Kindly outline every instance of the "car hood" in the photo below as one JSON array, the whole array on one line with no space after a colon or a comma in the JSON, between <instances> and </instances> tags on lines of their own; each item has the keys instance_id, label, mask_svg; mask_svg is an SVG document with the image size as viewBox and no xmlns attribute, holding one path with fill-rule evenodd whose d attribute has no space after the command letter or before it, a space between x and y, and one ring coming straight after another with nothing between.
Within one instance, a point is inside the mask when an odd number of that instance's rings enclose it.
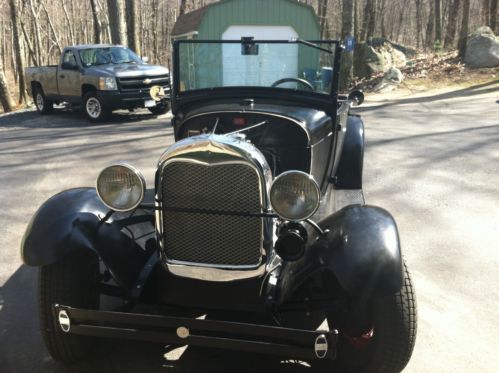
<instances>
[{"instance_id":1,"label":"car hood","mask_svg":"<svg viewBox=\"0 0 499 373\"><path fill-rule=\"evenodd\" d=\"M145 64L121 64L113 65L109 65L95 66L88 69L88 73L92 75L106 76L119 77L117 78L128 77L136 77L153 76L164 75L169 74L169 70L165 67Z\"/></svg>"}]
</instances>

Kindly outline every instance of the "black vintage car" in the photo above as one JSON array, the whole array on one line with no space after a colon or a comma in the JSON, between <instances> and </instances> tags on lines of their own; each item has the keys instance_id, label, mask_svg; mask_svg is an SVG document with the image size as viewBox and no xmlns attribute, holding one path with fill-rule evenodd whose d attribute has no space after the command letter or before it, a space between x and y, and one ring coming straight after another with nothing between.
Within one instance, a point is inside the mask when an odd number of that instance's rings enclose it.
<instances>
[{"instance_id":1,"label":"black vintage car","mask_svg":"<svg viewBox=\"0 0 499 373\"><path fill-rule=\"evenodd\" d=\"M158 159L154 189L147 190L140 171L125 163L114 164L99 172L96 188L67 189L45 202L33 217L22 242L22 254L25 264L40 267L39 288L39 310L41 331L53 359L69 362L84 358L91 348L95 337L133 338L171 344L201 346L272 354L313 362L323 371L400 372L412 355L416 333L416 302L409 273L402 258L396 222L385 209L364 204L362 185L364 146L364 126L360 117L350 113L351 105L364 99L359 91L348 96L337 94L342 46L337 41L257 41L245 37L238 41L177 41L174 45L174 70L172 92L173 129L176 141ZM120 299L115 308L106 308L100 301L102 294Z\"/></svg>"}]
</instances>

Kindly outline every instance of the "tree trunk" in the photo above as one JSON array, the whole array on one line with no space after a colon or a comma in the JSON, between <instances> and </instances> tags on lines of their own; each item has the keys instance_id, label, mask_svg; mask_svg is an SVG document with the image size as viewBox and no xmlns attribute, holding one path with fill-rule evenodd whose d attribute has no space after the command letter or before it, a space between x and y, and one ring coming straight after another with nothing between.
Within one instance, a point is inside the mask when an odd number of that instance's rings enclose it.
<instances>
[{"instance_id":1,"label":"tree trunk","mask_svg":"<svg viewBox=\"0 0 499 373\"><path fill-rule=\"evenodd\" d=\"M183 15L185 13L186 9L186 0L181 0L179 11L179 15Z\"/></svg>"},{"instance_id":2,"label":"tree trunk","mask_svg":"<svg viewBox=\"0 0 499 373\"><path fill-rule=\"evenodd\" d=\"M139 33L140 29L138 12L135 0L126 0L127 29L128 33L129 45L132 50L136 53L140 55L141 54L140 41L140 35Z\"/></svg>"},{"instance_id":3,"label":"tree trunk","mask_svg":"<svg viewBox=\"0 0 499 373\"><path fill-rule=\"evenodd\" d=\"M11 96L5 76L3 70L3 65L1 65L0 68L0 102L3 108L4 112L9 112L14 110L15 108L15 103ZM0 65L3 58L3 54L1 59L0 57Z\"/></svg>"},{"instance_id":4,"label":"tree trunk","mask_svg":"<svg viewBox=\"0 0 499 373\"><path fill-rule=\"evenodd\" d=\"M356 40L356 42L359 38L359 23L358 4L359 0L354 0L354 37Z\"/></svg>"},{"instance_id":5,"label":"tree trunk","mask_svg":"<svg viewBox=\"0 0 499 373\"><path fill-rule=\"evenodd\" d=\"M441 45L442 40L442 36L441 15L441 0L435 0L435 44L438 44L437 43Z\"/></svg>"},{"instance_id":6,"label":"tree trunk","mask_svg":"<svg viewBox=\"0 0 499 373\"><path fill-rule=\"evenodd\" d=\"M351 85L353 78L353 51L349 52L344 51L342 55L341 63L340 76L340 90L346 90ZM342 19L342 40L345 40L346 37L352 37L354 34L354 5L351 0L343 0Z\"/></svg>"},{"instance_id":7,"label":"tree trunk","mask_svg":"<svg viewBox=\"0 0 499 373\"><path fill-rule=\"evenodd\" d=\"M482 21L483 25L489 26L490 24L490 8L491 3L489 2L492 0L482 0Z\"/></svg>"},{"instance_id":8,"label":"tree trunk","mask_svg":"<svg viewBox=\"0 0 499 373\"><path fill-rule=\"evenodd\" d=\"M366 41L371 38L374 34L376 22L376 5L375 0L367 0L365 6L363 20L361 36L361 40Z\"/></svg>"},{"instance_id":9,"label":"tree trunk","mask_svg":"<svg viewBox=\"0 0 499 373\"><path fill-rule=\"evenodd\" d=\"M416 10L416 38L417 42L416 43L417 48L419 49L422 43L421 42L422 21L421 6L422 8L421 0L415 0Z\"/></svg>"},{"instance_id":10,"label":"tree trunk","mask_svg":"<svg viewBox=\"0 0 499 373\"><path fill-rule=\"evenodd\" d=\"M498 0L490 0L490 26L493 32L496 33L497 29L497 20L498 4Z\"/></svg>"},{"instance_id":11,"label":"tree trunk","mask_svg":"<svg viewBox=\"0 0 499 373\"><path fill-rule=\"evenodd\" d=\"M463 11L461 27L458 50L459 48L459 57L463 59L465 55L466 51L467 37L469 30L469 16L470 4L470 0L464 0L463 5Z\"/></svg>"},{"instance_id":12,"label":"tree trunk","mask_svg":"<svg viewBox=\"0 0 499 373\"><path fill-rule=\"evenodd\" d=\"M25 76L25 72L24 70L26 65L25 61L25 57L24 45L21 40L21 32L19 20L19 13L17 4L17 0L9 0L10 6L13 37L13 44L15 52L15 56L16 66L18 74L19 80L19 93L18 104L27 103L27 96Z\"/></svg>"},{"instance_id":13,"label":"tree trunk","mask_svg":"<svg viewBox=\"0 0 499 373\"><path fill-rule=\"evenodd\" d=\"M460 4L460 0L454 0L452 4L449 16L446 35L445 37L444 48L448 49L452 49L454 46L454 42L456 33L457 23L459 12Z\"/></svg>"},{"instance_id":14,"label":"tree trunk","mask_svg":"<svg viewBox=\"0 0 499 373\"><path fill-rule=\"evenodd\" d=\"M123 0L107 0L108 8L108 12L111 34L111 39L113 44L127 45L128 43L126 29L125 11L124 6Z\"/></svg>"},{"instance_id":15,"label":"tree trunk","mask_svg":"<svg viewBox=\"0 0 499 373\"><path fill-rule=\"evenodd\" d=\"M434 38L433 35L435 20L435 11L434 2L430 0L430 11L426 28L426 47L429 49L433 49Z\"/></svg>"},{"instance_id":16,"label":"tree trunk","mask_svg":"<svg viewBox=\"0 0 499 373\"><path fill-rule=\"evenodd\" d=\"M93 19L94 42L98 44L102 43L102 25L99 18L99 8L97 0L90 0L91 7Z\"/></svg>"},{"instance_id":17,"label":"tree trunk","mask_svg":"<svg viewBox=\"0 0 499 373\"><path fill-rule=\"evenodd\" d=\"M318 14L320 26L320 38L323 39L327 33L326 27L327 25L327 16L328 0L319 0L318 3Z\"/></svg>"}]
</instances>

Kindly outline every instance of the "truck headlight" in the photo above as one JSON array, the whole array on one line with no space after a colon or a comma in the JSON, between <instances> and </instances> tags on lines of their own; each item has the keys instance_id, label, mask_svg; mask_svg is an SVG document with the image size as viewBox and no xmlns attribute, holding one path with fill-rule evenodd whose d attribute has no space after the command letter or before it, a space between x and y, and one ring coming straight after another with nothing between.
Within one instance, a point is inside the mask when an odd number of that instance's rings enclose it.
<instances>
[{"instance_id":1,"label":"truck headlight","mask_svg":"<svg viewBox=\"0 0 499 373\"><path fill-rule=\"evenodd\" d=\"M116 79L112 77L99 77L99 90L117 90L117 86Z\"/></svg>"},{"instance_id":2,"label":"truck headlight","mask_svg":"<svg viewBox=\"0 0 499 373\"><path fill-rule=\"evenodd\" d=\"M279 175L274 181L270 190L270 202L275 212L282 218L286 220L295 221L305 220L314 214L319 206L320 200L320 190L313 177L306 173L299 171L288 171Z\"/></svg>"},{"instance_id":3,"label":"truck headlight","mask_svg":"<svg viewBox=\"0 0 499 373\"><path fill-rule=\"evenodd\" d=\"M118 211L129 211L135 209L142 201L144 197L146 188L145 180L141 173L132 166L124 163L120 163L107 167L101 171L97 179L97 194L104 204L113 210Z\"/></svg>"}]
</instances>

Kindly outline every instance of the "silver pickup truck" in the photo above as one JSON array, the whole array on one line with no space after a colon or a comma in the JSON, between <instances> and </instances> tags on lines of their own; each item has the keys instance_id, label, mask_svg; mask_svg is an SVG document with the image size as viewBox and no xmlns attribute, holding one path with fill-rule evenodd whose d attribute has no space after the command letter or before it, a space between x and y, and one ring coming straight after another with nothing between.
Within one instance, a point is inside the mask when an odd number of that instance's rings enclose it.
<instances>
[{"instance_id":1,"label":"silver pickup truck","mask_svg":"<svg viewBox=\"0 0 499 373\"><path fill-rule=\"evenodd\" d=\"M112 110L121 109L127 109L132 110L139 107L146 107L155 115L166 113L169 109L170 83L169 70L165 67L149 65L129 49L123 46L101 45L81 45L64 48L59 65L40 67L27 67L26 74L28 84L37 109L40 114L47 114L52 112L54 103L66 102L77 105L82 105L85 113L90 121L97 122L104 120Z\"/></svg>"}]
</instances>

